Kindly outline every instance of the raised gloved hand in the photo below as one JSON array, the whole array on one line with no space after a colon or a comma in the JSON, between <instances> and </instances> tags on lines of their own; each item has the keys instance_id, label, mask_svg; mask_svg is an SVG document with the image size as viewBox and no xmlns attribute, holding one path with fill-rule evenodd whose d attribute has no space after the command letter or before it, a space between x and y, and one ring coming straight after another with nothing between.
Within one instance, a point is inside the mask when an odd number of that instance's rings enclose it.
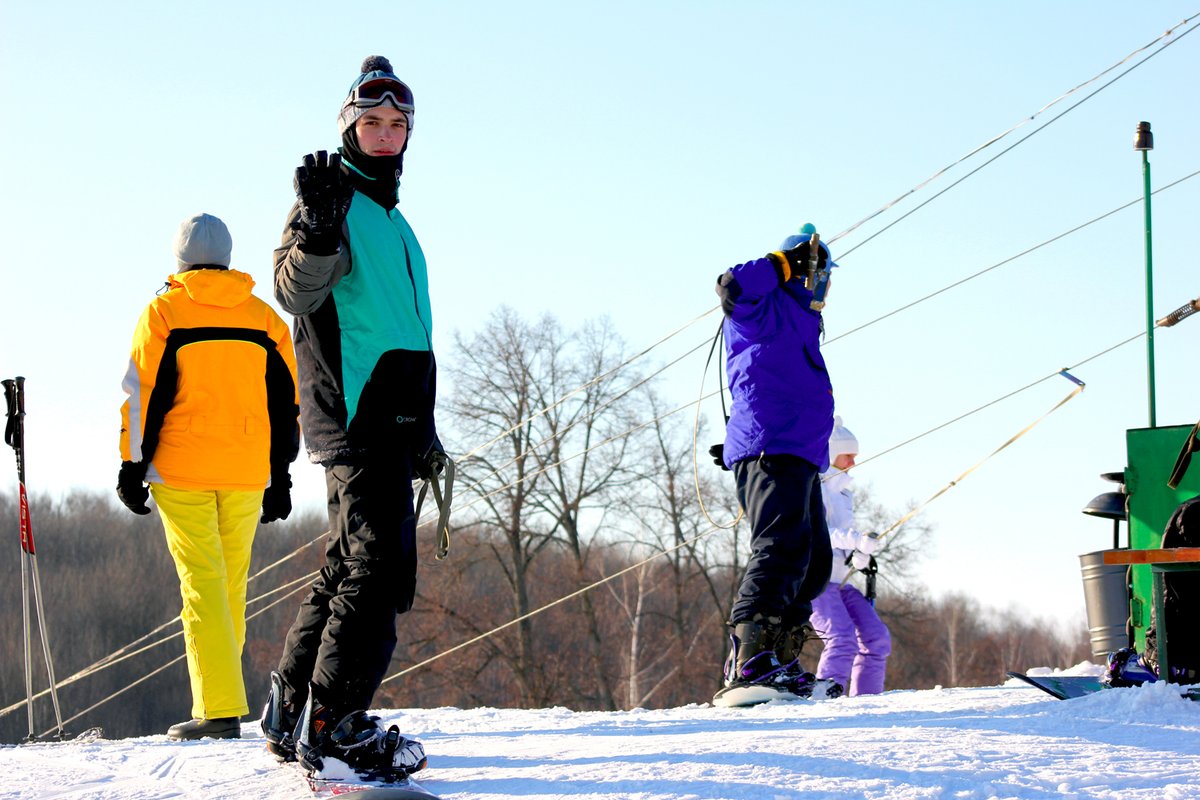
<instances>
[{"instance_id":1,"label":"raised gloved hand","mask_svg":"<svg viewBox=\"0 0 1200 800\"><path fill-rule=\"evenodd\" d=\"M781 284L785 283L794 277L802 277L807 275L811 260L813 243L811 239L787 250L772 252L767 256L773 263ZM817 270L823 270L828 260L828 253L826 249L817 245L818 261Z\"/></svg>"},{"instance_id":2,"label":"raised gloved hand","mask_svg":"<svg viewBox=\"0 0 1200 800\"><path fill-rule=\"evenodd\" d=\"M261 523L266 524L274 521L286 519L289 515L292 509L290 494L291 483L290 476L286 471L280 474L272 475L270 484L264 491L262 503L262 514L260 518Z\"/></svg>"},{"instance_id":3,"label":"raised gloved hand","mask_svg":"<svg viewBox=\"0 0 1200 800\"><path fill-rule=\"evenodd\" d=\"M129 510L138 515L146 515L152 512L146 504L149 497L149 491L145 483L145 477L148 466L140 462L123 461L120 468L116 490L120 500Z\"/></svg>"},{"instance_id":4,"label":"raised gloved hand","mask_svg":"<svg viewBox=\"0 0 1200 800\"><path fill-rule=\"evenodd\" d=\"M714 463L722 469L722 470L729 471L729 467L725 465L723 457L723 442L710 447L708 453L713 459Z\"/></svg>"},{"instance_id":5,"label":"raised gloved hand","mask_svg":"<svg viewBox=\"0 0 1200 800\"><path fill-rule=\"evenodd\" d=\"M855 546L856 550L869 556L877 552L882 546L882 538L875 532L860 533Z\"/></svg>"},{"instance_id":6,"label":"raised gloved hand","mask_svg":"<svg viewBox=\"0 0 1200 800\"><path fill-rule=\"evenodd\" d=\"M314 255L331 255L338 250L342 227L354 193L353 185L342 169L341 157L338 153L328 154L325 150L304 156L303 164L295 170L294 185L300 208L300 220L296 228L300 236L301 250Z\"/></svg>"}]
</instances>

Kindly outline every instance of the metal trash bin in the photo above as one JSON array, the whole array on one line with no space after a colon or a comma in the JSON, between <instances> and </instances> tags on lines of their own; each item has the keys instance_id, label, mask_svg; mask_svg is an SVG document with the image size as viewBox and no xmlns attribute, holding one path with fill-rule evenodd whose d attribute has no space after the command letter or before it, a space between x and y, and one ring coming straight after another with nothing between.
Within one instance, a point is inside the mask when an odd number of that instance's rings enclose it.
<instances>
[{"instance_id":1,"label":"metal trash bin","mask_svg":"<svg viewBox=\"0 0 1200 800\"><path fill-rule=\"evenodd\" d=\"M1130 614L1130 598L1127 577L1127 565L1104 565L1103 560L1105 550L1080 555L1086 614L1093 657L1105 657L1112 652L1131 645L1128 625Z\"/></svg>"}]
</instances>

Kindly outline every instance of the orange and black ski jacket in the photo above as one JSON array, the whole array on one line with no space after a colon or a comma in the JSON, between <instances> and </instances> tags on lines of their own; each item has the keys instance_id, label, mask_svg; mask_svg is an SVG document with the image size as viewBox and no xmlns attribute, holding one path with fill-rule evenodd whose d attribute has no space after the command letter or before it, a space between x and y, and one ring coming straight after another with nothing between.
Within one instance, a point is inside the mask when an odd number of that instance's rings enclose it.
<instances>
[{"instance_id":1,"label":"orange and black ski jacket","mask_svg":"<svg viewBox=\"0 0 1200 800\"><path fill-rule=\"evenodd\" d=\"M299 440L296 364L288 326L268 305L252 294L254 279L238 270L197 269L169 276L167 290L148 305L137 322L128 370L122 386L128 397L122 408L121 459L149 464L146 481L186 489L225 490L260 490L272 475L283 476L298 452Z\"/></svg>"}]
</instances>

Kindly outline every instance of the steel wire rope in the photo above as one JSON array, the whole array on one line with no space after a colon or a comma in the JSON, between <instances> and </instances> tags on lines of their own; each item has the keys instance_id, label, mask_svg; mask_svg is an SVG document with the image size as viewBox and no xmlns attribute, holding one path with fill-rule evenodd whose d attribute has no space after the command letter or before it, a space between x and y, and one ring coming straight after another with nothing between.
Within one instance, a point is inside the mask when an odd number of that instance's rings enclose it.
<instances>
[{"instance_id":1,"label":"steel wire rope","mask_svg":"<svg viewBox=\"0 0 1200 800\"><path fill-rule=\"evenodd\" d=\"M1078 232L1119 212L1143 202L1143 198L1139 197L1073 228L1043 241L996 263L938 289L829 339L824 343L828 345L891 317L970 281L1070 235ZM1156 195L1200 175L1200 169L1155 190L1151 194Z\"/></svg>"},{"instance_id":2,"label":"steel wire rope","mask_svg":"<svg viewBox=\"0 0 1200 800\"><path fill-rule=\"evenodd\" d=\"M186 652L121 688L62 722L65 725L74 721L130 690L182 660L186 658ZM300 586L246 617L248 621L262 614L295 594L305 587ZM47 731L41 735L45 736L51 731Z\"/></svg>"},{"instance_id":3,"label":"steel wire rope","mask_svg":"<svg viewBox=\"0 0 1200 800\"><path fill-rule=\"evenodd\" d=\"M971 158L1033 120L1056 104L1102 77L1174 33L1177 29L1194 21L1200 14L1194 14L1169 29L1158 37L1132 52L1122 59L1106 69L1068 91L1000 134L996 135L946 166L936 171L928 177L880 208L829 239L830 244L849 234L867 222L885 212L931 183L946 172ZM1167 46L1173 44L1195 28L1187 31L1106 84L1038 129L1040 130L1067 113L1151 58ZM902 217L842 254L842 259L855 249L881 233L904 218ZM920 205L925 205L978 170L977 169ZM920 208L919 206L903 216L907 216ZM1002 155L1013 148L1009 147L998 155ZM980 167L987 165L990 161Z\"/></svg>"},{"instance_id":4,"label":"steel wire rope","mask_svg":"<svg viewBox=\"0 0 1200 800\"><path fill-rule=\"evenodd\" d=\"M1195 27L1185 31L1115 77L1004 149L899 217L842 253L838 258L842 259L915 213L1045 129L1164 50L1181 40L1185 36L1196 30ZM1190 21L1200 15L1195 15L1186 21ZM829 241L834 241L839 237L835 237Z\"/></svg>"},{"instance_id":5,"label":"steel wire rope","mask_svg":"<svg viewBox=\"0 0 1200 800\"><path fill-rule=\"evenodd\" d=\"M689 546L722 529L718 527L714 527L680 543L659 551L641 561L600 579L590 584L481 634L401 670L383 679L381 685L422 668L444 657L492 636L499 632L604 585L619 577L686 546Z\"/></svg>"},{"instance_id":6,"label":"steel wire rope","mask_svg":"<svg viewBox=\"0 0 1200 800\"><path fill-rule=\"evenodd\" d=\"M144 653L183 635L182 628L144 646L136 647L142 642L181 620L180 616L176 617L94 663L57 682L57 689L70 685ZM308 584L320 571L314 571L248 600L247 607L252 606L272 595L293 588L286 596L290 596L303 587L296 584ZM27 701L23 700L0 709L0 719L25 705ZM50 694L50 689L46 688L33 696L34 701ZM249 621L261 611L247 617ZM265 608L273 607L274 603Z\"/></svg>"}]
</instances>

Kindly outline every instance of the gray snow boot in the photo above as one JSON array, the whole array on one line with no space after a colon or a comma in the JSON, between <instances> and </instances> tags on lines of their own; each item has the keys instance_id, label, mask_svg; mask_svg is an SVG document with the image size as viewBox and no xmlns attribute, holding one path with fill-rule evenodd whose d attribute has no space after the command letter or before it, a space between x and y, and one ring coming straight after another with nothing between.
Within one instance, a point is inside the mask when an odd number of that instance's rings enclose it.
<instances>
[{"instance_id":1,"label":"gray snow boot","mask_svg":"<svg viewBox=\"0 0 1200 800\"><path fill-rule=\"evenodd\" d=\"M209 719L195 719L173 725L167 731L168 738L175 741L196 740L203 738L222 739L233 739L240 738L240 719L236 717Z\"/></svg>"}]
</instances>

